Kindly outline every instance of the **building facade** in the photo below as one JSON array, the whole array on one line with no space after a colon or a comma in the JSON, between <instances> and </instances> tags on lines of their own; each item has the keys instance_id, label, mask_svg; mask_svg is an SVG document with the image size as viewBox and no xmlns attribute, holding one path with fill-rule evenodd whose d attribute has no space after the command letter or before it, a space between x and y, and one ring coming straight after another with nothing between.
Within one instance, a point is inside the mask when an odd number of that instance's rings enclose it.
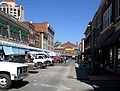
<instances>
[{"instance_id":1,"label":"building facade","mask_svg":"<svg viewBox=\"0 0 120 91\"><path fill-rule=\"evenodd\" d=\"M53 29L50 24L49 25L46 21L45 23L32 23L34 26L36 31L39 32L40 36L40 48L49 50L53 51L54 49L54 37L55 33Z\"/></svg>"},{"instance_id":2,"label":"building facade","mask_svg":"<svg viewBox=\"0 0 120 91\"><path fill-rule=\"evenodd\" d=\"M41 48L41 44L40 46L41 42L41 37L39 32L34 30L36 29L35 28L33 24L31 23L33 22L26 22L28 21L24 22L24 24L25 24L30 28L29 33L30 31L29 40L29 46L38 47L36 48Z\"/></svg>"},{"instance_id":3,"label":"building facade","mask_svg":"<svg viewBox=\"0 0 120 91\"><path fill-rule=\"evenodd\" d=\"M90 45L90 50L89 55L91 55L91 56L87 58L91 59L91 62L92 66L94 69L99 68L97 69L101 68L114 72L120 72L119 70L120 70L120 39L119 41L120 37L120 26L120 0L102 0L102 1L91 23L91 27L90 28L91 32L87 33L88 29L85 34L86 35L86 39L87 41L90 40L91 42L87 44L87 42L85 42L85 45ZM89 34L90 38L88 38L88 36ZM88 56L87 53L86 56Z\"/></svg>"},{"instance_id":4,"label":"building facade","mask_svg":"<svg viewBox=\"0 0 120 91\"><path fill-rule=\"evenodd\" d=\"M68 41L68 42L63 43L61 46L63 49L64 47L64 54L68 56L74 56L75 57L77 55L78 45L75 44Z\"/></svg>"},{"instance_id":5,"label":"building facade","mask_svg":"<svg viewBox=\"0 0 120 91\"><path fill-rule=\"evenodd\" d=\"M29 43L29 37L30 31L29 33L30 28L24 24L20 22L13 18L12 18L8 16L10 15L6 14L5 13L0 11L0 40L12 42L24 44L28 45Z\"/></svg>"},{"instance_id":6,"label":"building facade","mask_svg":"<svg viewBox=\"0 0 120 91\"><path fill-rule=\"evenodd\" d=\"M14 17L20 21L24 21L24 9L22 5L18 5L16 4L16 0L2 0L0 3L0 10L12 16L13 17Z\"/></svg>"}]
</instances>

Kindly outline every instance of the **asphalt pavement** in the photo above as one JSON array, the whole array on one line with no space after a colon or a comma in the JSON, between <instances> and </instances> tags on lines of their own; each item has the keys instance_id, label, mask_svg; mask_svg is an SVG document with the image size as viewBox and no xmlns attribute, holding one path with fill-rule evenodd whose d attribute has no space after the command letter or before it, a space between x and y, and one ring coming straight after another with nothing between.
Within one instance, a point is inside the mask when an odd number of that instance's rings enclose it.
<instances>
[{"instance_id":1,"label":"asphalt pavement","mask_svg":"<svg viewBox=\"0 0 120 91\"><path fill-rule=\"evenodd\" d=\"M83 82L77 80L76 77L76 73L74 64L74 60L68 60L68 61L65 65L64 63L62 64L57 64L54 66L50 66L46 68L48 69L39 69L35 70L35 72L29 74L29 76L21 82L14 82L14 83L10 89L7 91L94 91L93 87Z\"/></svg>"}]
</instances>

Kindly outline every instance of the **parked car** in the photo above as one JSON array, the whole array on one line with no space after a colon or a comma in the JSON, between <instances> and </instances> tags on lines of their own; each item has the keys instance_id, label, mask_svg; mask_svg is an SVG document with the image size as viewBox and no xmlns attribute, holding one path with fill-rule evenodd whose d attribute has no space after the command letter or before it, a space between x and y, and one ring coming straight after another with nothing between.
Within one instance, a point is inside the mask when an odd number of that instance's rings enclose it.
<instances>
[{"instance_id":1,"label":"parked car","mask_svg":"<svg viewBox=\"0 0 120 91\"><path fill-rule=\"evenodd\" d=\"M34 62L36 67L45 68L47 67L47 59L40 55L35 55L37 56L33 58L33 62Z\"/></svg>"},{"instance_id":2,"label":"parked car","mask_svg":"<svg viewBox=\"0 0 120 91\"><path fill-rule=\"evenodd\" d=\"M53 57L53 62L56 63L61 63L61 57L59 56L51 56L52 59Z\"/></svg>"},{"instance_id":3,"label":"parked car","mask_svg":"<svg viewBox=\"0 0 120 91\"><path fill-rule=\"evenodd\" d=\"M28 68L28 66L24 64L20 63L8 62L0 62L0 88L2 89L6 89L10 87L13 81L23 80L28 74L27 66Z\"/></svg>"},{"instance_id":4,"label":"parked car","mask_svg":"<svg viewBox=\"0 0 120 91\"><path fill-rule=\"evenodd\" d=\"M48 66L52 65L53 66L54 65L54 61L53 60L49 55L45 54L38 54L36 55L40 55L44 57L47 61L46 61Z\"/></svg>"}]
</instances>

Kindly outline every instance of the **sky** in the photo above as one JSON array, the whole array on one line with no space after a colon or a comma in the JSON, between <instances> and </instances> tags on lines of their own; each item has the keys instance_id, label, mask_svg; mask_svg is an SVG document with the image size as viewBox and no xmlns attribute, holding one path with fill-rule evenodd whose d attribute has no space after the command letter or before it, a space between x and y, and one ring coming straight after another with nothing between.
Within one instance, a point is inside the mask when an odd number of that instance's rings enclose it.
<instances>
[{"instance_id":1,"label":"sky","mask_svg":"<svg viewBox=\"0 0 120 91\"><path fill-rule=\"evenodd\" d=\"M18 5L19 4L22 4L24 6L25 18L27 21L31 21L36 23L48 21L50 25L54 28L55 34L55 41L66 42L66 41L70 41L76 43L76 42L80 42L81 38L85 37L84 36L84 32L90 20L92 20L93 17L95 13L99 6L100 2L100 0L17 0Z\"/></svg>"}]
</instances>

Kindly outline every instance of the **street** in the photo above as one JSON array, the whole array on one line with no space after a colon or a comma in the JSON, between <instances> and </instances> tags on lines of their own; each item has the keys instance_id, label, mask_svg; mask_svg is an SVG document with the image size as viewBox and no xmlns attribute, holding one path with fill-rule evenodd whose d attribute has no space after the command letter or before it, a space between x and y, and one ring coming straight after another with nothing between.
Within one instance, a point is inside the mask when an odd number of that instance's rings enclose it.
<instances>
[{"instance_id":1,"label":"street","mask_svg":"<svg viewBox=\"0 0 120 91\"><path fill-rule=\"evenodd\" d=\"M93 90L92 86L89 85L83 82L77 81L76 76L75 70L74 67L74 62L71 61L65 64L56 64L55 66L51 66L46 69L39 69L34 72L29 74L29 76L20 83L15 82L12 86L8 91L93 91Z\"/></svg>"}]
</instances>

